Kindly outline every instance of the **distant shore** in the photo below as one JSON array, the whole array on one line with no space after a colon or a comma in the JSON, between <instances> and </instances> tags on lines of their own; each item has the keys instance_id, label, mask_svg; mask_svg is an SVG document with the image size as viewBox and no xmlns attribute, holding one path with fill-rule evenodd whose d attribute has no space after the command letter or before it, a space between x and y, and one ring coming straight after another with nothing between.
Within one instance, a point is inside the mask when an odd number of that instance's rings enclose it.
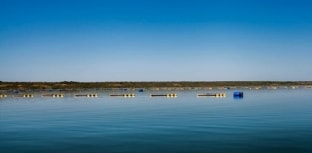
<instances>
[{"instance_id":1,"label":"distant shore","mask_svg":"<svg viewBox=\"0 0 312 153\"><path fill-rule=\"evenodd\" d=\"M123 88L140 89L138 88L147 89L155 89L160 88L164 89L168 88L173 89L195 89L224 88L249 87L253 88L272 87L288 87L305 86L310 88L312 85L312 81L214 81L216 82L210 81L190 81L156 82L82 82L66 81L61 82L0 82L0 90L74 90L97 89L118 89Z\"/></svg>"}]
</instances>

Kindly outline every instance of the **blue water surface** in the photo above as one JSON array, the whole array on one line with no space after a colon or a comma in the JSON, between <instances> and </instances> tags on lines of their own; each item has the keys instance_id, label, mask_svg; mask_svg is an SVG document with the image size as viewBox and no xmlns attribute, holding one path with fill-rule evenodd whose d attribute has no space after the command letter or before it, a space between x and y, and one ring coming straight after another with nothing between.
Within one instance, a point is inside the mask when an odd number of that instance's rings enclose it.
<instances>
[{"instance_id":1,"label":"blue water surface","mask_svg":"<svg viewBox=\"0 0 312 153\"><path fill-rule=\"evenodd\" d=\"M243 99L233 99L231 90L221 91L227 93L227 98L214 98L210 97L198 98L195 94L204 93L208 91L177 91L178 98L165 98L161 97L151 98L147 92L139 93L133 98L109 97L107 91L97 91L99 98L75 98L67 95L63 98L43 98L39 96L30 99L22 98L6 98L0 99L0 153L6 153L65 152L72 153L87 152L91 153L102 152L110 152L114 153L131 152L137 153L146 152L180 152L214 152L219 153L232 152L251 152L312 153L312 89L281 89L279 90L245 90Z\"/></svg>"}]
</instances>

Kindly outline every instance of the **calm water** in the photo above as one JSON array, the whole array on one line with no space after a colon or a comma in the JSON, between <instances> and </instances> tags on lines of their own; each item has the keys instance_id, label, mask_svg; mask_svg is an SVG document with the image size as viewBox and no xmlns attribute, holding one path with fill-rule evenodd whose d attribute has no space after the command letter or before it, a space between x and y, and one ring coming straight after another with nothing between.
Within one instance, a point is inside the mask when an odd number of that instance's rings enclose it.
<instances>
[{"instance_id":1,"label":"calm water","mask_svg":"<svg viewBox=\"0 0 312 153\"><path fill-rule=\"evenodd\" d=\"M232 98L232 90L227 90L227 98L197 98L196 93L203 93L207 91L192 91L178 92L178 98L173 99L161 98L150 98L148 93L137 93L136 98L110 98L106 92L98 92L99 98L77 98L67 97L58 99L48 98L34 98L30 99L16 98L10 98L0 99L0 153L10 152L14 153L33 152L113 152L222 152L280 152L284 153L291 152L297 153L301 152L312 153L312 89L285 89L283 90L246 90L244 99L236 100Z\"/></svg>"}]
</instances>

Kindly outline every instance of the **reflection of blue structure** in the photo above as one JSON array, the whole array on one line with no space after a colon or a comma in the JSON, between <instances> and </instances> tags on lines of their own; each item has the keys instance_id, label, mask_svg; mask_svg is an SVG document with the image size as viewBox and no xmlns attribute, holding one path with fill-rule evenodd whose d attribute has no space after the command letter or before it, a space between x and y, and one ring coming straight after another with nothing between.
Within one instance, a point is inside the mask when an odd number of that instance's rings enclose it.
<instances>
[{"instance_id":1,"label":"reflection of blue structure","mask_svg":"<svg viewBox=\"0 0 312 153\"><path fill-rule=\"evenodd\" d=\"M243 92L234 92L233 94L233 98L236 99L242 99L243 97Z\"/></svg>"}]
</instances>

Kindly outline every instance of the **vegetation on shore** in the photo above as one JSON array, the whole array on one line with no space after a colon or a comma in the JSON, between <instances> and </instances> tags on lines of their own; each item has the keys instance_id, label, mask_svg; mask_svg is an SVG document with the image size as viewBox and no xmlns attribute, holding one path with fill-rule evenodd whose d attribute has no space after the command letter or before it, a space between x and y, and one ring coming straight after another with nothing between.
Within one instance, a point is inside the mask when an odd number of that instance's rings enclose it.
<instances>
[{"instance_id":1,"label":"vegetation on shore","mask_svg":"<svg viewBox=\"0 0 312 153\"><path fill-rule=\"evenodd\" d=\"M100 89L123 88L180 88L188 88L186 87L195 88L218 87L240 87L247 86L251 87L262 86L312 86L312 81L253 81L218 81L214 82L202 81L187 81L165 82L76 82L72 81L54 82L0 82L0 90L38 90L61 89L65 90L82 89Z\"/></svg>"}]
</instances>

